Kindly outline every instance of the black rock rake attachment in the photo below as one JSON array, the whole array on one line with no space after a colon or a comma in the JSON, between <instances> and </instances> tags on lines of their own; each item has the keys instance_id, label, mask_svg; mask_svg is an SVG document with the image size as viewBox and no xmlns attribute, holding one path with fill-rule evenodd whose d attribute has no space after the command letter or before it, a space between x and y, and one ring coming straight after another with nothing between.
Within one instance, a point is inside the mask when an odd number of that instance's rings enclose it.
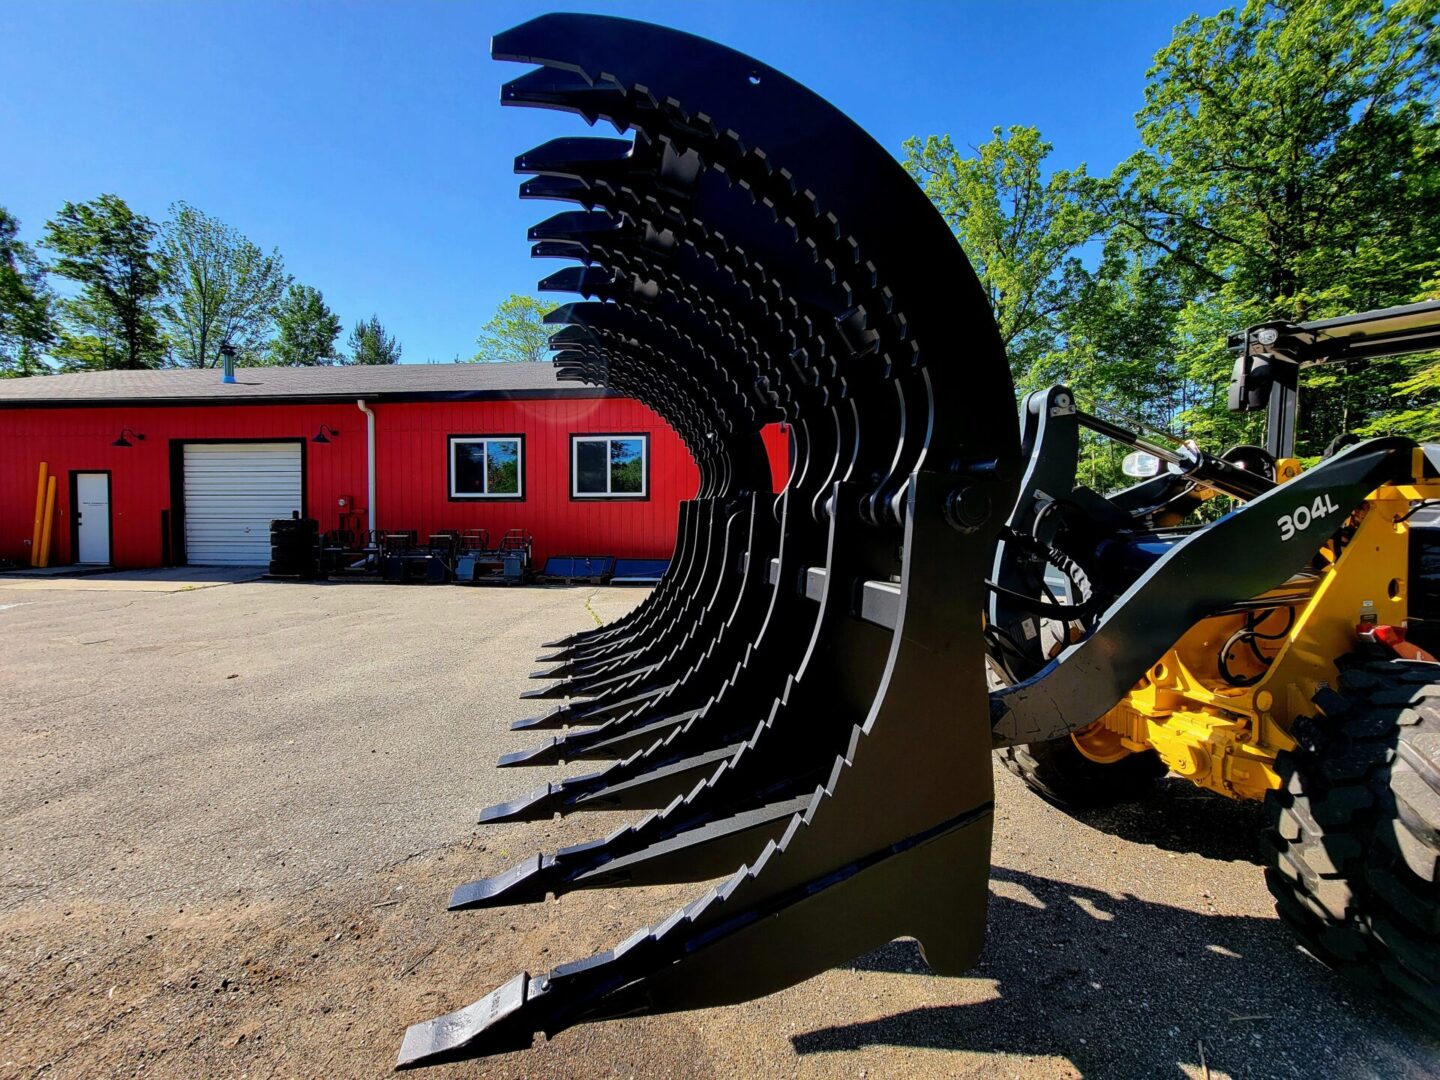
<instances>
[{"instance_id":1,"label":"black rock rake attachment","mask_svg":"<svg viewBox=\"0 0 1440 1080\"><path fill-rule=\"evenodd\" d=\"M1330 614L1291 616L1304 666L1279 688L1286 698L1336 709L1332 665L1376 611L1375 597L1404 598L1399 559L1357 536L1399 536L1440 472L1440 449L1390 437L1354 444L1297 475L1281 475L1280 452L1240 446L1216 459L1192 444L1169 450L1080 410L1064 386L1026 397L1023 453L1008 363L983 290L943 219L892 157L839 112L780 73L705 40L644 24L597 16L547 15L495 38L493 56L537 66L503 88L504 103L570 111L629 137L556 139L516 159L524 196L573 204L531 230L535 256L571 261L541 286L580 296L550 314L562 377L612 388L646 403L673 425L700 467L698 496L680 506L676 557L650 597L617 623L551 643L534 697L559 703L515 727L549 732L548 741L499 761L505 768L587 761L598 767L484 811L482 822L534 820L603 808L650 812L607 837L532 858L454 891L451 909L508 906L586 888L723 880L664 922L597 956L511 981L471 1006L410 1028L398 1057L401 1068L518 1050L577 1023L738 1002L773 992L904 935L915 936L936 972L958 975L972 965L983 940L992 815L991 748L1052 743L1106 717L1137 688L1179 685L1157 657L1206 620L1238 619L1242 637L1282 605ZM1440 311L1418 305L1283 329L1308 348L1386 355L1440 343ZM1165 456L1167 470L1105 497L1076 482L1080 428ZM1224 758L1241 740L1223 732L1174 766L1244 778L1259 759ZM1243 727L1249 682L1228 680L1189 722ZM783 492L774 494L761 429L788 423L794 464ZM1271 710L1279 696L1255 690L1255 728L1277 754L1295 743ZM1201 528L1172 527L1214 493L1231 497L1233 509ZM1278 357L1246 354L1236 372L1242 386ZM1044 578L1057 568L1069 578L1072 598L1061 605ZM1003 684L987 694L987 657ZM1035 621L1065 628L1048 642Z\"/></svg>"},{"instance_id":2,"label":"black rock rake attachment","mask_svg":"<svg viewBox=\"0 0 1440 1080\"><path fill-rule=\"evenodd\" d=\"M536 256L573 261L541 284L582 298L550 314L564 377L610 387L647 403L675 428L701 468L698 497L681 506L676 556L652 595L623 620L549 645L547 685L525 696L564 701L516 727L558 731L536 749L502 758L505 767L599 760L603 766L485 811L482 821L530 820L594 809L648 809L638 822L598 841L535 856L497 876L459 887L452 909L532 902L575 889L728 878L657 927L639 931L612 950L535 977L521 974L476 1004L409 1029L398 1062L405 1068L520 1049L579 1022L740 1002L793 984L902 935L916 936L936 971L959 974L973 963L983 938L992 815L991 732L981 628L987 566L1018 481L1019 438L1010 371L982 289L944 221L892 156L829 104L777 71L704 39L623 19L551 14L497 36L494 57L538 66L502 89L504 104L557 109L611 124L625 139L559 138L517 158L524 197L574 204L530 230ZM775 496L759 432L776 420L790 424L795 463L786 490Z\"/></svg>"}]
</instances>

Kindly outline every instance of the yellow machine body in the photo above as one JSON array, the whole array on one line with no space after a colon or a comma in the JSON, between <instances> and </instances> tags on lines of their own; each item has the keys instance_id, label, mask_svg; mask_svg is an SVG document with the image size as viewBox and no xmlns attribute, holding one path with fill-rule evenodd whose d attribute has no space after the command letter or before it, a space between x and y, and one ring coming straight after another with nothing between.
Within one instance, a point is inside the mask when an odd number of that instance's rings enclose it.
<instances>
[{"instance_id":1,"label":"yellow machine body","mask_svg":"<svg viewBox=\"0 0 1440 1080\"><path fill-rule=\"evenodd\" d=\"M1407 618L1408 524L1402 520L1416 501L1440 498L1440 481L1381 486L1350 518L1339 545L1333 540L1321 551L1318 570L1301 576L1245 605L1250 613L1270 611L1253 629L1273 637L1254 639L1263 662L1248 648L1232 648L1226 660L1232 679L1254 683L1237 687L1221 673L1221 649L1247 621L1246 611L1202 620L1160 658L1126 698L1100 720L1071 736L1082 753L1098 762L1112 762L1128 754L1153 749L1172 771L1207 789L1238 799L1258 799L1281 784L1273 766L1278 752L1295 747L1290 733L1295 719L1315 712L1311 699L1322 686L1336 684L1335 660L1355 649L1362 624L1403 626ZM1294 462L1281 462L1282 481L1299 474ZM1411 476L1424 477L1420 450Z\"/></svg>"}]
</instances>

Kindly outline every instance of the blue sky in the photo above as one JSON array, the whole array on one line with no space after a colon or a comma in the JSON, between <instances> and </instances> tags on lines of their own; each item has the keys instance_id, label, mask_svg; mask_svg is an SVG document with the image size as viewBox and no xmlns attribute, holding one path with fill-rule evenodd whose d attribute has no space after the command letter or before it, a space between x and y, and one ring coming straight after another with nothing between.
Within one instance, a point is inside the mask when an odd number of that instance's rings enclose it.
<instances>
[{"instance_id":1,"label":"blue sky","mask_svg":"<svg viewBox=\"0 0 1440 1080\"><path fill-rule=\"evenodd\" d=\"M35 241L62 202L114 192L159 221L179 198L220 218L265 248L278 247L296 279L319 288L348 325L375 312L415 363L470 355L477 331L508 293L529 291L548 267L529 258L524 229L557 208L518 200L513 156L555 135L586 133L579 118L498 106L498 86L525 69L488 59L489 35L547 10L591 10L663 23L721 41L796 77L839 106L896 153L906 136L948 132L960 143L978 143L997 125L1034 124L1056 145L1055 164L1106 171L1135 147L1134 121L1150 59L1193 6L1164 0L881 2L774 0L581 2L189 3L4 0L0 15L6 62L0 69L0 203L21 219L23 239Z\"/></svg>"}]
</instances>

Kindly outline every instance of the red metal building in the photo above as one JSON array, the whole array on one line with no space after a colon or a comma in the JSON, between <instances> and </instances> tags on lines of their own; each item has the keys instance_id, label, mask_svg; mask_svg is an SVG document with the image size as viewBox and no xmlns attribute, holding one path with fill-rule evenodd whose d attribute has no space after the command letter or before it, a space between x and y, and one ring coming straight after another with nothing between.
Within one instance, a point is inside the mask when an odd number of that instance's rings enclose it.
<instances>
[{"instance_id":1,"label":"red metal building","mask_svg":"<svg viewBox=\"0 0 1440 1080\"><path fill-rule=\"evenodd\" d=\"M0 380L0 557L28 564L34 524L38 467L44 461L57 481L50 564L84 562L129 567L193 564L260 564L268 554L268 521L296 510L319 521L322 531L339 527L346 512L363 527L426 534L443 530L485 528L495 537L514 527L531 532L538 566L551 554L596 554L644 558L669 557L674 545L677 503L695 494L699 472L677 435L649 408L631 399L559 381L550 364L462 365L313 368L240 368L230 384L215 370L114 371ZM776 474L784 481L784 435L768 435Z\"/></svg>"}]
</instances>

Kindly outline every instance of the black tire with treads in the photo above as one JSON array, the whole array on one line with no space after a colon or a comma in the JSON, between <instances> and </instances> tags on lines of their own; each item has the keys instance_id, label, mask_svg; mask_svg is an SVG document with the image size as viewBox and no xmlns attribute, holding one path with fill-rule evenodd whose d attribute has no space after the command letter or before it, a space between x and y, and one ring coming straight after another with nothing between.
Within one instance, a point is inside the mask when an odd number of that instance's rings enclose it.
<instances>
[{"instance_id":1,"label":"black tire with treads","mask_svg":"<svg viewBox=\"0 0 1440 1080\"><path fill-rule=\"evenodd\" d=\"M1157 780L1166 774L1167 768L1154 751L1133 753L1113 763L1099 763L1083 755L1067 735L1053 740L1007 747L999 752L1007 768L1043 797L1065 808L1084 809L1107 807L1140 800L1154 792Z\"/></svg>"},{"instance_id":2,"label":"black tire with treads","mask_svg":"<svg viewBox=\"0 0 1440 1080\"><path fill-rule=\"evenodd\" d=\"M1284 786L1267 797L1266 878L1279 912L1309 951L1338 971L1396 999L1434 1031L1440 1031L1440 667L1430 662L1349 658L1342 662L1338 690L1322 690L1315 699L1319 714L1295 721L1296 751L1279 754L1276 767Z\"/></svg>"}]
</instances>

